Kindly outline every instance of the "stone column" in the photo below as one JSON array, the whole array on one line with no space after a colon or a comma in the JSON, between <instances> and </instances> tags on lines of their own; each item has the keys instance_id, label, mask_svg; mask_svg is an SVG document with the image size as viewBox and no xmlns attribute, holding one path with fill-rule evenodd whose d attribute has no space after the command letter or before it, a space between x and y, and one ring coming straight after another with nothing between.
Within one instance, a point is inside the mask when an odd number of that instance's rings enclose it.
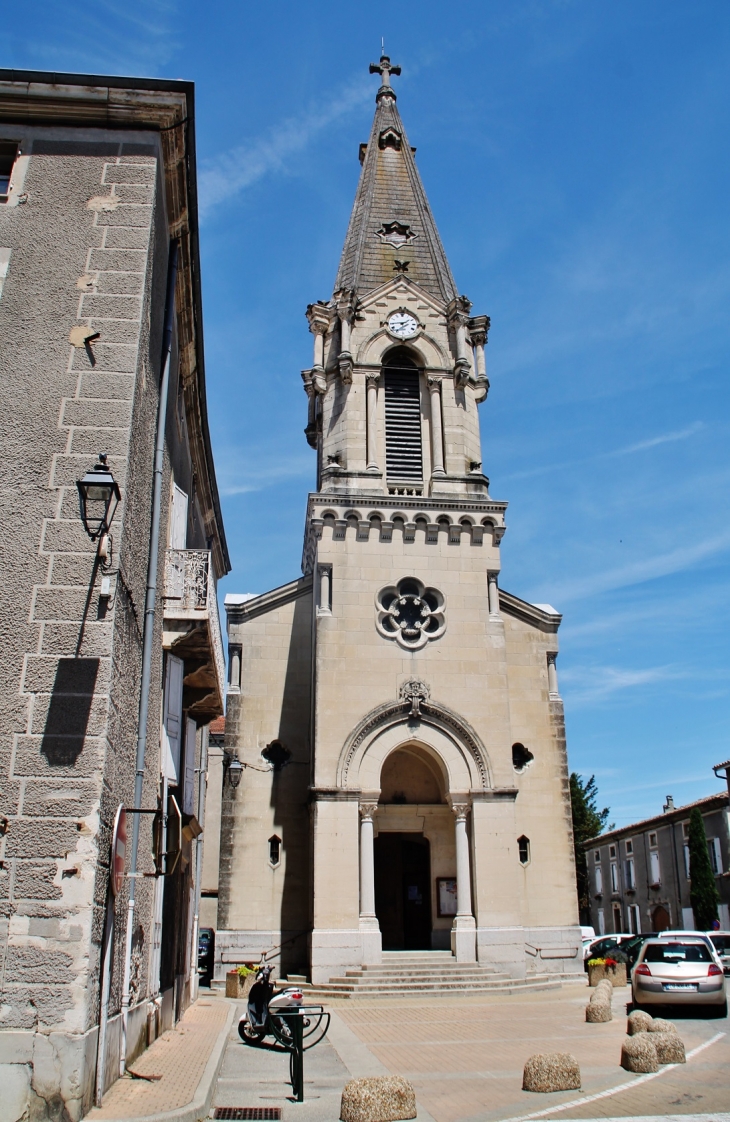
<instances>
[{"instance_id":1,"label":"stone column","mask_svg":"<svg viewBox=\"0 0 730 1122\"><path fill-rule=\"evenodd\" d=\"M559 700L560 696L558 686L558 680L556 664L557 652L547 652L548 683L550 700Z\"/></svg>"},{"instance_id":2,"label":"stone column","mask_svg":"<svg viewBox=\"0 0 730 1122\"><path fill-rule=\"evenodd\" d=\"M366 407L367 470L377 472L379 468L377 461L377 387L380 375L376 372L367 372L366 377L367 394Z\"/></svg>"},{"instance_id":3,"label":"stone column","mask_svg":"<svg viewBox=\"0 0 730 1122\"><path fill-rule=\"evenodd\" d=\"M474 353L476 369L476 398L477 404L485 399L489 389L489 382L486 369L485 347L487 340L490 323L490 316L476 316L469 319L469 331Z\"/></svg>"},{"instance_id":4,"label":"stone column","mask_svg":"<svg viewBox=\"0 0 730 1122\"><path fill-rule=\"evenodd\" d=\"M432 469L432 475L441 477L445 476L444 463L443 430L441 406L441 379L433 377L428 377L428 386L430 395L431 423Z\"/></svg>"},{"instance_id":5,"label":"stone column","mask_svg":"<svg viewBox=\"0 0 730 1122\"><path fill-rule=\"evenodd\" d=\"M337 309L337 313L340 323L340 351L338 359L338 364L343 383L349 384L352 380L353 366L353 358L350 350L351 342L351 326L355 303L354 292L344 289L337 292L334 297Z\"/></svg>"},{"instance_id":6,"label":"stone column","mask_svg":"<svg viewBox=\"0 0 730 1122\"><path fill-rule=\"evenodd\" d=\"M457 914L452 925L451 940L452 952L460 962L476 962L476 924L472 912L470 855L467 828L468 803L452 802L452 810L455 816L455 830L457 889Z\"/></svg>"},{"instance_id":7,"label":"stone column","mask_svg":"<svg viewBox=\"0 0 730 1122\"><path fill-rule=\"evenodd\" d=\"M487 572L488 584L488 594L489 616L499 616L500 612L499 604L498 573L494 571Z\"/></svg>"},{"instance_id":8,"label":"stone column","mask_svg":"<svg viewBox=\"0 0 730 1122\"><path fill-rule=\"evenodd\" d=\"M452 300L448 306L447 311L449 325L455 336L457 355L454 367L454 379L456 387L463 387L468 380L471 370L471 365L467 354L466 331L471 303L466 297L460 296Z\"/></svg>"},{"instance_id":9,"label":"stone column","mask_svg":"<svg viewBox=\"0 0 730 1122\"><path fill-rule=\"evenodd\" d=\"M375 910L374 855L374 833L373 818L377 808L377 802L361 802L359 807L360 815L360 913L359 924L362 941L362 962L370 964L377 964L381 961L382 947L382 938Z\"/></svg>"}]
</instances>

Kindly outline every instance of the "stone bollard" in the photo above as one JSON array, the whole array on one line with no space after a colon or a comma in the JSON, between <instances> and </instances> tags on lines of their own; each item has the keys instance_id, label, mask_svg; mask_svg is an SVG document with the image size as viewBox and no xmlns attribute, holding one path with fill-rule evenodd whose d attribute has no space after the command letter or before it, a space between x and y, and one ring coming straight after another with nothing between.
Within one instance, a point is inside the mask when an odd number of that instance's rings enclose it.
<instances>
[{"instance_id":1,"label":"stone bollard","mask_svg":"<svg viewBox=\"0 0 730 1122\"><path fill-rule=\"evenodd\" d=\"M604 1023L612 1020L611 1002L613 987L610 981L604 980L598 983L585 1010L586 1023Z\"/></svg>"},{"instance_id":2,"label":"stone bollard","mask_svg":"<svg viewBox=\"0 0 730 1122\"><path fill-rule=\"evenodd\" d=\"M525 1063L523 1077L523 1090L533 1092L552 1092L568 1090L579 1090L581 1086L580 1070L577 1060L571 1054L565 1053L534 1054Z\"/></svg>"},{"instance_id":3,"label":"stone bollard","mask_svg":"<svg viewBox=\"0 0 730 1122\"><path fill-rule=\"evenodd\" d=\"M350 1080L345 1086L342 1093L340 1117L341 1122L397 1122L401 1120L417 1118L415 1093L411 1084L399 1076L377 1076Z\"/></svg>"},{"instance_id":4,"label":"stone bollard","mask_svg":"<svg viewBox=\"0 0 730 1122\"><path fill-rule=\"evenodd\" d=\"M659 1018L654 1018L647 1031L654 1033L673 1033L678 1035L678 1031L677 1027L673 1022Z\"/></svg>"},{"instance_id":5,"label":"stone bollard","mask_svg":"<svg viewBox=\"0 0 730 1122\"><path fill-rule=\"evenodd\" d=\"M677 1032L651 1032L649 1038L656 1048L658 1062L660 1065L667 1064L681 1064L686 1063L685 1047Z\"/></svg>"},{"instance_id":6,"label":"stone bollard","mask_svg":"<svg viewBox=\"0 0 730 1122\"><path fill-rule=\"evenodd\" d=\"M627 1034L631 1036L644 1032L648 1032L653 1021L652 1016L642 1010L634 1010L628 1015L627 1028Z\"/></svg>"},{"instance_id":7,"label":"stone bollard","mask_svg":"<svg viewBox=\"0 0 730 1122\"><path fill-rule=\"evenodd\" d=\"M649 1034L643 1032L626 1038L622 1046L621 1061L621 1066L628 1071L638 1073L653 1073L658 1071L658 1061L657 1050Z\"/></svg>"}]
</instances>

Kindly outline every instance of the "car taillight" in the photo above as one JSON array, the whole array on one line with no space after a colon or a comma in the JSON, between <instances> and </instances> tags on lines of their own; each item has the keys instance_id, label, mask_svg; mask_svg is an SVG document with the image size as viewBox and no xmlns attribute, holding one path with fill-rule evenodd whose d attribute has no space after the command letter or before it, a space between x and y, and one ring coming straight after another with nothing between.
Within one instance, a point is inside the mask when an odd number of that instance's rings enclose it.
<instances>
[{"instance_id":1,"label":"car taillight","mask_svg":"<svg viewBox=\"0 0 730 1122\"><path fill-rule=\"evenodd\" d=\"M304 995L300 992L293 992L289 994L290 998L294 1000L302 1000Z\"/></svg>"},{"instance_id":2,"label":"car taillight","mask_svg":"<svg viewBox=\"0 0 730 1122\"><path fill-rule=\"evenodd\" d=\"M651 976L651 972L648 966L642 963L642 964L636 967L634 973L645 976Z\"/></svg>"},{"instance_id":3,"label":"car taillight","mask_svg":"<svg viewBox=\"0 0 730 1122\"><path fill-rule=\"evenodd\" d=\"M717 965L713 963L708 968L708 977L723 975L723 970Z\"/></svg>"}]
</instances>

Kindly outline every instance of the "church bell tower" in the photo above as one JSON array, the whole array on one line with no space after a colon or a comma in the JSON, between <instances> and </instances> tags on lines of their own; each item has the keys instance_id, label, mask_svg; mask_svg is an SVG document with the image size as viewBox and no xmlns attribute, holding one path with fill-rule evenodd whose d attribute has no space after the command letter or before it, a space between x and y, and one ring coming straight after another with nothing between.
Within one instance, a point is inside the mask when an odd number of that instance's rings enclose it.
<instances>
[{"instance_id":1,"label":"church bell tower","mask_svg":"<svg viewBox=\"0 0 730 1122\"><path fill-rule=\"evenodd\" d=\"M247 780L224 800L218 946L222 962L269 949L322 985L349 967L379 963L384 952L449 950L456 961L505 970L512 976L573 973L581 969L563 711L556 675L558 613L548 605L532 605L498 587L506 503L492 499L483 469L478 411L489 393L485 357L489 322L456 287L396 104L390 77L401 73L385 55L369 69L381 77L371 135L360 149L361 175L331 300L308 305L307 317L314 340L313 366L301 372L308 401L306 440L316 452L317 491L309 495L301 579L252 599L226 600L233 669L227 720L227 751L239 755Z\"/></svg>"}]
</instances>

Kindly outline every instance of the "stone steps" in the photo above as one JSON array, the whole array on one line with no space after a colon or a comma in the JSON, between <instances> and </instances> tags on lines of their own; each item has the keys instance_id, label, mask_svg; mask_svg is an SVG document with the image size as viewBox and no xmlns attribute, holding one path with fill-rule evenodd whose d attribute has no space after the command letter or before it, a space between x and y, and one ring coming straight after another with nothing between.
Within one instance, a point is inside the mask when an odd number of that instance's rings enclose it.
<instances>
[{"instance_id":1,"label":"stone steps","mask_svg":"<svg viewBox=\"0 0 730 1122\"><path fill-rule=\"evenodd\" d=\"M561 988L561 981L550 976L532 976L528 979L468 980L417 982L385 982L381 984L364 984L358 980L335 982L303 987L305 999L322 1000L329 998L385 997L452 996L467 996L493 994L508 994Z\"/></svg>"}]
</instances>

